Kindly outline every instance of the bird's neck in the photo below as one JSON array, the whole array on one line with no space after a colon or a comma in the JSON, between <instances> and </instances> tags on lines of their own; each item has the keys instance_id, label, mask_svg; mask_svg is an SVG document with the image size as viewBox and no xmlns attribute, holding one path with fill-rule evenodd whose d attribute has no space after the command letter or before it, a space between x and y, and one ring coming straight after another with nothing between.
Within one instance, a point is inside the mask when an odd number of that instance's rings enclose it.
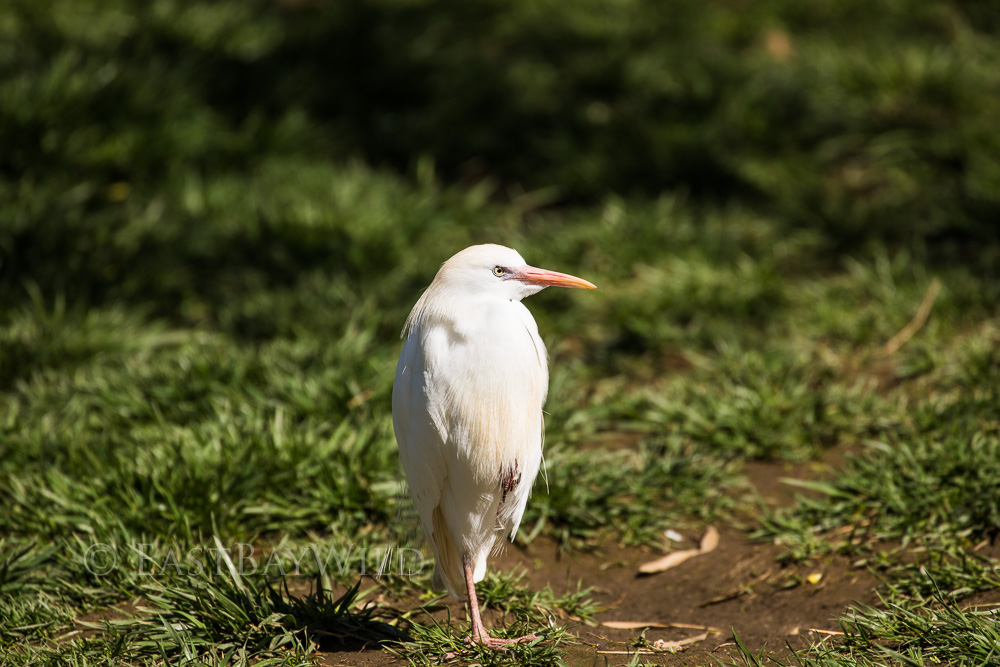
<instances>
[{"instance_id":1,"label":"bird's neck","mask_svg":"<svg viewBox=\"0 0 1000 667\"><path fill-rule=\"evenodd\" d=\"M519 326L525 315L530 316L521 302L504 298L447 294L442 292L422 304L418 302L411 317L422 327L443 326L461 337L484 337L494 333L500 334L510 326Z\"/></svg>"}]
</instances>

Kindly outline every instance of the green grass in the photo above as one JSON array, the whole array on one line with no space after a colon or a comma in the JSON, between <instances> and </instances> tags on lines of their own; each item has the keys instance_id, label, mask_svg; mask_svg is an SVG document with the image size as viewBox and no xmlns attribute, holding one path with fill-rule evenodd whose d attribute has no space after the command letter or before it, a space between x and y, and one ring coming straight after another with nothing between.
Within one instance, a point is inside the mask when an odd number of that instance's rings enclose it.
<instances>
[{"instance_id":1,"label":"green grass","mask_svg":"<svg viewBox=\"0 0 1000 667\"><path fill-rule=\"evenodd\" d=\"M978 664L996 660L995 616L961 606L970 595L1000 585L999 565L973 549L1000 534L1000 311L1000 162L997 51L1000 16L988 3L756 3L476 3L72 2L12 2L0 9L0 662L14 664L148 664L186 660L304 664L339 640L385 645L416 665L461 647L462 620L442 618L426 571L355 584L385 544L413 545L412 520L402 505L390 414L391 383L405 314L444 259L468 244L490 241L515 246L534 264L577 273L601 288L586 295L549 290L529 302L550 349L552 375L547 421L547 479L538 479L519 540L552 539L564 550L661 543L664 528L729 522L784 546L783 558L804 561L839 551L882 577L880 605L843 611L845 635L799 655L806 664ZM589 620L598 609L585 588L562 596L531 588L514 573L494 573L482 593L520 632L549 626L551 616ZM829 455L841 463L783 511L758 507L743 470L747 461L796 463ZM216 543L279 550L293 574L233 573L227 568L142 568ZM514 656L476 654L480 661L558 664L575 632L569 623ZM941 285L926 321L896 352L884 348L911 320L933 285ZM73 619L115 605L127 615L80 636ZM333 569L296 556L311 547L347 560ZM93 547L119 565L96 575Z\"/></svg>"},{"instance_id":2,"label":"green grass","mask_svg":"<svg viewBox=\"0 0 1000 667\"><path fill-rule=\"evenodd\" d=\"M846 664L866 666L885 665L913 666L945 664L966 665L993 665L1000 659L1000 630L997 623L997 610L961 607L937 592L931 596L901 601L883 598L879 607L852 608L840 619L843 636L832 642L823 642L797 655L794 662L783 663L764 659L739 641L742 665L751 666L782 664L815 667Z\"/></svg>"},{"instance_id":3,"label":"green grass","mask_svg":"<svg viewBox=\"0 0 1000 667\"><path fill-rule=\"evenodd\" d=\"M986 537L992 539L1000 532L1000 500L994 492L1000 481L993 462L1000 453L998 394L995 380L1000 339L993 324L978 333L961 337L961 344L949 350L934 350L935 357L951 351L951 357L929 362L930 371L920 374L911 393L896 397L876 419L865 418L868 433L874 437L832 480L806 484L819 495L801 499L794 509L769 515L765 530L779 536L787 532L792 542L808 550L809 535L818 535L856 523L858 534L864 537L860 545L847 541L842 547L853 551L869 542L897 542L969 543Z\"/></svg>"}]
</instances>

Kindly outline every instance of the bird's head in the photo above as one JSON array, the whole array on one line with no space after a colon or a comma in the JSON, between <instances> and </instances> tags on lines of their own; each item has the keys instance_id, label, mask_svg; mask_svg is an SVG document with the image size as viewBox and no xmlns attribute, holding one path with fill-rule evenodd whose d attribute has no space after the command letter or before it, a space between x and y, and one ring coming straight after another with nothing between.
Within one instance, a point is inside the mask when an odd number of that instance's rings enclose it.
<instances>
[{"instance_id":1,"label":"bird's head","mask_svg":"<svg viewBox=\"0 0 1000 667\"><path fill-rule=\"evenodd\" d=\"M597 289L589 282L577 277L528 265L518 252L508 247L492 244L470 246L451 257L440 269L432 286L451 291L459 290L478 295L493 295L511 300L520 300L550 286L590 289Z\"/></svg>"}]
</instances>

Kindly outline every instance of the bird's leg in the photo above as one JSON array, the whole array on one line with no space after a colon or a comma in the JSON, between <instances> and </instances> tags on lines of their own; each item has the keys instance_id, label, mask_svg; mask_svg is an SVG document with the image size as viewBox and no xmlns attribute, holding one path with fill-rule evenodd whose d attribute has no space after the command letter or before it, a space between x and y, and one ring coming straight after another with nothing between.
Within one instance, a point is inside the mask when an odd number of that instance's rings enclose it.
<instances>
[{"instance_id":1,"label":"bird's leg","mask_svg":"<svg viewBox=\"0 0 1000 667\"><path fill-rule=\"evenodd\" d=\"M479 604L474 582L472 565L468 558L464 558L463 560L468 599L472 624L471 635L467 643L477 643L485 646L503 651L505 645L529 642L541 638L541 634L536 633L508 639L491 637L486 631L482 622Z\"/></svg>"},{"instance_id":2,"label":"bird's leg","mask_svg":"<svg viewBox=\"0 0 1000 667\"><path fill-rule=\"evenodd\" d=\"M465 578L467 589L467 597L472 621L471 636L471 641L478 643L486 643L489 639L482 622L478 599L473 578L473 568L467 557L463 561Z\"/></svg>"},{"instance_id":3,"label":"bird's leg","mask_svg":"<svg viewBox=\"0 0 1000 667\"><path fill-rule=\"evenodd\" d=\"M515 638L493 638L486 631L482 621L480 609L473 579L473 568L468 558L463 558L465 580L467 588L467 595L472 623L471 635L465 638L465 645L470 646L477 644L503 652L507 652L506 645L530 642L544 637L543 633L534 633ZM441 656L440 662L445 662L461 656L464 652L449 652Z\"/></svg>"}]
</instances>

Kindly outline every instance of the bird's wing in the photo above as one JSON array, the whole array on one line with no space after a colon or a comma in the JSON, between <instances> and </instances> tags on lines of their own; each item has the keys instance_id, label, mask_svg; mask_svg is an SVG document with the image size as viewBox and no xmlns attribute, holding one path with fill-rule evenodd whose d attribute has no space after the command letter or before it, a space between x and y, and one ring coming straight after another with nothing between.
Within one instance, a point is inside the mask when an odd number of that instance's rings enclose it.
<instances>
[{"instance_id":1,"label":"bird's wing","mask_svg":"<svg viewBox=\"0 0 1000 667\"><path fill-rule=\"evenodd\" d=\"M419 333L414 332L406 339L397 368L393 390L393 424L401 459L413 499L426 534L430 536L433 531L433 511L439 505L447 474L442 435L434 423L426 405L427 395L425 388L425 360L419 344Z\"/></svg>"},{"instance_id":2,"label":"bird's wing","mask_svg":"<svg viewBox=\"0 0 1000 667\"><path fill-rule=\"evenodd\" d=\"M435 575L435 586L442 585L448 589L452 596L458 598L462 589L462 556L444 517L442 499L448 480L446 429L440 418L441 406L431 404L438 396L434 389L425 385L429 380L427 352L421 342L419 326L409 333L397 369L393 393L393 422L401 459L422 526L436 558Z\"/></svg>"},{"instance_id":3,"label":"bird's wing","mask_svg":"<svg viewBox=\"0 0 1000 667\"><path fill-rule=\"evenodd\" d=\"M519 527L532 486L540 466L544 441L544 422L542 409L548 391L547 352L531 313L521 303L513 305L513 332L507 339L508 345L519 339L518 353L504 363L506 375L514 383L504 391L507 401L508 418L502 421L504 427L498 430L505 439L497 444L510 458L505 463L516 462L516 482L510 493L505 494L497 512L498 530L513 540Z\"/></svg>"}]
</instances>

